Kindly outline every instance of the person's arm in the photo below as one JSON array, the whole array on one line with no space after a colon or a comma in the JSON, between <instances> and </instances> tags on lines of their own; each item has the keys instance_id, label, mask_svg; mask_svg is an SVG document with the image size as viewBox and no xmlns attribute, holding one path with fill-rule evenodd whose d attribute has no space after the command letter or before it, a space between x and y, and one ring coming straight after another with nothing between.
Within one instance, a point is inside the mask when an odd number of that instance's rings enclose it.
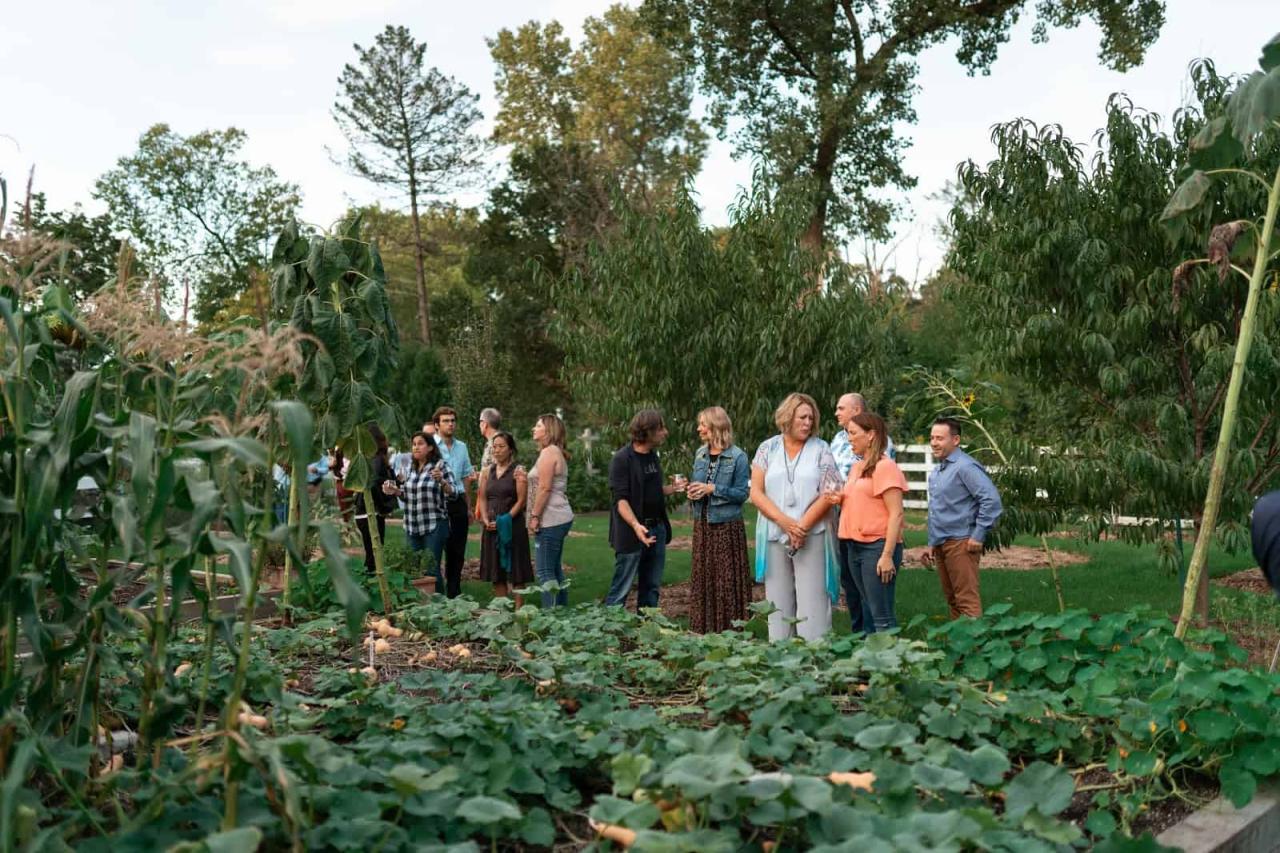
<instances>
[{"instance_id":1,"label":"person's arm","mask_svg":"<svg viewBox=\"0 0 1280 853\"><path fill-rule=\"evenodd\" d=\"M718 488L712 483L709 493L724 503L733 504L742 504L747 498L750 492L750 466L745 453L740 453L735 457L732 471L730 484L723 489Z\"/></svg>"},{"instance_id":2,"label":"person's arm","mask_svg":"<svg viewBox=\"0 0 1280 853\"><path fill-rule=\"evenodd\" d=\"M440 483L443 493L447 496L452 496L457 492L457 488L450 465L446 461L438 464L441 472Z\"/></svg>"},{"instance_id":3,"label":"person's arm","mask_svg":"<svg viewBox=\"0 0 1280 853\"><path fill-rule=\"evenodd\" d=\"M965 464L957 473L961 481L978 503L978 511L969 535L970 543L975 543L980 551L985 539L1003 512L1003 507L998 491L989 477L979 466ZM975 550L972 544L969 550Z\"/></svg>"},{"instance_id":4,"label":"person's arm","mask_svg":"<svg viewBox=\"0 0 1280 853\"><path fill-rule=\"evenodd\" d=\"M751 469L750 499L761 515L784 530L788 530L794 520L784 514L768 496L765 489L765 470L753 465Z\"/></svg>"},{"instance_id":5,"label":"person's arm","mask_svg":"<svg viewBox=\"0 0 1280 853\"><path fill-rule=\"evenodd\" d=\"M541 451L535 465L538 483L537 493L533 497L532 503L531 520L536 522L540 527L540 520L552 493L553 481L559 458L559 448L551 449L555 446L549 446Z\"/></svg>"},{"instance_id":6,"label":"person's arm","mask_svg":"<svg viewBox=\"0 0 1280 853\"><path fill-rule=\"evenodd\" d=\"M462 482L462 490L467 503L469 513L475 510L474 496L473 492L477 478L477 474L470 461L469 453L464 444L463 463L461 474Z\"/></svg>"},{"instance_id":7,"label":"person's arm","mask_svg":"<svg viewBox=\"0 0 1280 853\"><path fill-rule=\"evenodd\" d=\"M657 539L650 536L647 528L639 522L630 503L631 489L629 464L627 454L621 451L616 453L610 463L609 482L614 503L621 521L633 530L636 536L645 544L653 544Z\"/></svg>"},{"instance_id":8,"label":"person's arm","mask_svg":"<svg viewBox=\"0 0 1280 853\"><path fill-rule=\"evenodd\" d=\"M877 563L877 574L884 583L890 581L897 570L893 562L893 556L898 544L898 536L891 535L896 531L900 531L904 516L903 507L903 490L895 486L885 490L881 496L885 503L888 514L884 549Z\"/></svg>"},{"instance_id":9,"label":"person's arm","mask_svg":"<svg viewBox=\"0 0 1280 853\"><path fill-rule=\"evenodd\" d=\"M509 511L509 515L514 517L520 514L526 506L528 487L526 478L515 478L516 493L517 497L515 502Z\"/></svg>"},{"instance_id":10,"label":"person's arm","mask_svg":"<svg viewBox=\"0 0 1280 853\"><path fill-rule=\"evenodd\" d=\"M491 520L487 517L487 502L486 498L487 470L483 470L479 473L477 492L476 511L476 515L482 526L487 528Z\"/></svg>"}]
</instances>

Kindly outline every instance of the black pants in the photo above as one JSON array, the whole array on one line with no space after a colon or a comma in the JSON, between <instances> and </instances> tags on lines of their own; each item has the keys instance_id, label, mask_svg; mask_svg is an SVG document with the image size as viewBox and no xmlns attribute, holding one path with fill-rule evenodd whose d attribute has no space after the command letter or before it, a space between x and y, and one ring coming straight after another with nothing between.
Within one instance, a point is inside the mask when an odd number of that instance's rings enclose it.
<instances>
[{"instance_id":1,"label":"black pants","mask_svg":"<svg viewBox=\"0 0 1280 853\"><path fill-rule=\"evenodd\" d=\"M464 562L468 536L468 527L470 519L467 500L462 496L448 500L447 505L449 524L449 533L445 548L445 567L446 593L448 598L457 598L460 594L461 577Z\"/></svg>"},{"instance_id":2,"label":"black pants","mask_svg":"<svg viewBox=\"0 0 1280 853\"><path fill-rule=\"evenodd\" d=\"M356 523L362 538L365 555L365 564L366 572L371 575L376 574L376 566L371 532L367 518L357 518ZM386 516L377 515L377 527L380 541L385 544L386 538L385 534L386 522Z\"/></svg>"}]
</instances>

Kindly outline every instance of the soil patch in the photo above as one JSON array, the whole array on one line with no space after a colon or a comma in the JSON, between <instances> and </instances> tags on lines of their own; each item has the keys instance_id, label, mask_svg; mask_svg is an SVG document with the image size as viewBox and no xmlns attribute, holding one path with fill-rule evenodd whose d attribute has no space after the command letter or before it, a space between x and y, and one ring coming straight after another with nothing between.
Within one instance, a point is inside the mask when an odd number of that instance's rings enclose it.
<instances>
[{"instance_id":1,"label":"soil patch","mask_svg":"<svg viewBox=\"0 0 1280 853\"><path fill-rule=\"evenodd\" d=\"M665 617L675 620L688 619L693 599L691 582L663 586L660 594L659 607ZM765 586L758 583L752 586L752 602L765 600ZM634 585L627 599L626 608L634 611L636 606L637 585Z\"/></svg>"},{"instance_id":2,"label":"soil patch","mask_svg":"<svg viewBox=\"0 0 1280 853\"><path fill-rule=\"evenodd\" d=\"M982 570L990 569L1016 571L1041 570L1050 568L1044 549L1013 545L1005 547L998 551L985 552L982 556L980 566ZM1082 564L1088 562L1088 556L1074 552L1055 549L1051 549L1054 561L1059 566ZM922 556L928 549L923 547L904 551L904 568L924 567Z\"/></svg>"},{"instance_id":3,"label":"soil patch","mask_svg":"<svg viewBox=\"0 0 1280 853\"><path fill-rule=\"evenodd\" d=\"M1272 595L1270 586L1265 576L1260 569L1255 567L1247 570L1234 573L1230 575L1212 580L1212 584L1266 595Z\"/></svg>"}]
</instances>

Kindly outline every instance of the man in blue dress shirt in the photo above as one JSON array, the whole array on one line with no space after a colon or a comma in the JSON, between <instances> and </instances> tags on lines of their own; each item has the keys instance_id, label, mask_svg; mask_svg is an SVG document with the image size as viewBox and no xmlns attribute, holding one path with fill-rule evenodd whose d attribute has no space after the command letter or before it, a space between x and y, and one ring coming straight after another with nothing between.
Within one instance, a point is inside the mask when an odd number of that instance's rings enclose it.
<instances>
[{"instance_id":1,"label":"man in blue dress shirt","mask_svg":"<svg viewBox=\"0 0 1280 853\"><path fill-rule=\"evenodd\" d=\"M435 439L443 458L450 469L457 489L447 502L449 532L445 548L444 571L446 582L446 593L449 598L456 598L460 593L461 578L467 543L469 521L472 515L471 500L476 477L466 444L455 437L458 416L455 410L449 407L439 407L433 415L432 422L436 429Z\"/></svg>"},{"instance_id":2,"label":"man in blue dress shirt","mask_svg":"<svg viewBox=\"0 0 1280 853\"><path fill-rule=\"evenodd\" d=\"M978 567L985 539L1002 513L1003 507L997 490L983 467L960 448L961 425L952 418L937 418L932 427L930 437L931 450L938 464L929 475L928 539L929 549L924 556L925 565L935 564L949 609L951 618L981 616L982 610L979 588Z\"/></svg>"}]
</instances>

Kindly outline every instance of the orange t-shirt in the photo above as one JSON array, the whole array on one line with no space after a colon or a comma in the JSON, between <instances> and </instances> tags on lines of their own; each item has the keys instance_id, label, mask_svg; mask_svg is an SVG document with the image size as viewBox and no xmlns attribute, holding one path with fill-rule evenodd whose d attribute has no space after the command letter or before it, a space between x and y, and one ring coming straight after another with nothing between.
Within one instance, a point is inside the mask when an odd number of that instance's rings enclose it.
<instances>
[{"instance_id":1,"label":"orange t-shirt","mask_svg":"<svg viewBox=\"0 0 1280 853\"><path fill-rule=\"evenodd\" d=\"M886 538L889 514L883 496L888 489L896 488L906 492L908 488L906 478L893 460L881 457L871 477L861 477L862 462L855 464L845 485L841 507L839 526L839 538L863 542L872 542Z\"/></svg>"}]
</instances>

